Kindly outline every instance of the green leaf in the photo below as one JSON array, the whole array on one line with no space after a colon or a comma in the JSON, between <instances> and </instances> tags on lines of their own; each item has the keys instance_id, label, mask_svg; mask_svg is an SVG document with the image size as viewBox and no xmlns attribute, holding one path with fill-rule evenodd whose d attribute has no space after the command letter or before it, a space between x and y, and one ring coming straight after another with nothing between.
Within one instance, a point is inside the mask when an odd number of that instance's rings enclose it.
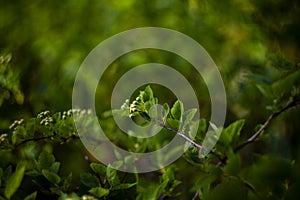
<instances>
[{"instance_id":1,"label":"green leaf","mask_svg":"<svg viewBox=\"0 0 300 200\"><path fill-rule=\"evenodd\" d=\"M197 109L195 108L191 109L190 109L186 111L185 110L184 116L185 114L185 120L189 121L188 122L193 120L194 117L197 112Z\"/></svg>"},{"instance_id":2,"label":"green leaf","mask_svg":"<svg viewBox=\"0 0 300 200\"><path fill-rule=\"evenodd\" d=\"M65 192L66 191L68 190L71 184L72 178L72 172L70 172L70 173L66 178L65 177L63 181L62 188Z\"/></svg>"},{"instance_id":3,"label":"green leaf","mask_svg":"<svg viewBox=\"0 0 300 200\"><path fill-rule=\"evenodd\" d=\"M175 130L179 130L180 125L180 121L175 119L168 118L167 121L166 125Z\"/></svg>"},{"instance_id":4,"label":"green leaf","mask_svg":"<svg viewBox=\"0 0 300 200\"><path fill-rule=\"evenodd\" d=\"M255 85L258 89L264 96L266 98L273 98L274 96L273 91L271 86L263 84L255 84Z\"/></svg>"},{"instance_id":5,"label":"green leaf","mask_svg":"<svg viewBox=\"0 0 300 200\"><path fill-rule=\"evenodd\" d=\"M194 185L193 189L196 190L200 189L201 191L201 197L206 195L210 190L211 186L211 184L219 178L219 174L217 173L209 173L205 174L204 174L200 177L199 178Z\"/></svg>"},{"instance_id":6,"label":"green leaf","mask_svg":"<svg viewBox=\"0 0 300 200\"><path fill-rule=\"evenodd\" d=\"M206 195L204 199L211 200L220 200L227 199L238 200L247 199L247 192L244 186L243 182L237 180L231 179L227 179L221 183L214 188L210 190L208 194Z\"/></svg>"},{"instance_id":7,"label":"green leaf","mask_svg":"<svg viewBox=\"0 0 300 200\"><path fill-rule=\"evenodd\" d=\"M155 200L159 198L160 194L159 192L160 192L161 185L157 183L154 183L147 181L147 183L139 183L138 186L138 195L136 199L139 200Z\"/></svg>"},{"instance_id":8,"label":"green leaf","mask_svg":"<svg viewBox=\"0 0 300 200\"><path fill-rule=\"evenodd\" d=\"M84 198L80 198L76 193L73 193L69 194L63 194L57 199L60 200L81 200Z\"/></svg>"},{"instance_id":9,"label":"green leaf","mask_svg":"<svg viewBox=\"0 0 300 200\"><path fill-rule=\"evenodd\" d=\"M241 159L240 155L238 153L234 153L232 152L228 154L227 153L228 158L226 164L223 169L224 171L225 172L231 175L238 175L240 171L242 162Z\"/></svg>"},{"instance_id":10,"label":"green leaf","mask_svg":"<svg viewBox=\"0 0 300 200\"><path fill-rule=\"evenodd\" d=\"M143 99L144 102L150 101L153 101L154 97L153 96L153 92L150 86L149 85L145 88L144 92Z\"/></svg>"},{"instance_id":11,"label":"green leaf","mask_svg":"<svg viewBox=\"0 0 300 200\"><path fill-rule=\"evenodd\" d=\"M46 152L48 151L42 151L38 159L38 167L40 170L45 169L49 169L55 161L55 159L54 155L51 155L53 154Z\"/></svg>"},{"instance_id":12,"label":"green leaf","mask_svg":"<svg viewBox=\"0 0 300 200\"><path fill-rule=\"evenodd\" d=\"M98 178L95 176L89 173L85 172L81 174L80 177L82 183L86 186L92 188L96 187L100 187L100 183Z\"/></svg>"},{"instance_id":13,"label":"green leaf","mask_svg":"<svg viewBox=\"0 0 300 200\"><path fill-rule=\"evenodd\" d=\"M55 162L50 166L49 171L50 171L57 174L59 170L60 166L60 162Z\"/></svg>"},{"instance_id":14,"label":"green leaf","mask_svg":"<svg viewBox=\"0 0 300 200\"><path fill-rule=\"evenodd\" d=\"M31 195L26 196L24 200L35 200L37 195L37 191L34 192L30 194Z\"/></svg>"},{"instance_id":15,"label":"green leaf","mask_svg":"<svg viewBox=\"0 0 300 200\"><path fill-rule=\"evenodd\" d=\"M109 193L109 189L104 188L100 187L97 187L90 189L89 192L90 193L95 196L99 198L101 198L108 195Z\"/></svg>"},{"instance_id":16,"label":"green leaf","mask_svg":"<svg viewBox=\"0 0 300 200\"><path fill-rule=\"evenodd\" d=\"M273 84L272 87L275 95L280 97L289 92L292 90L293 86L298 85L299 85L300 81L300 70L297 71L288 75L281 79L280 79Z\"/></svg>"},{"instance_id":17,"label":"green leaf","mask_svg":"<svg viewBox=\"0 0 300 200\"><path fill-rule=\"evenodd\" d=\"M177 100L173 105L171 109L171 114L172 118L177 120L181 121L184 110L184 109L183 105L181 101Z\"/></svg>"},{"instance_id":18,"label":"green leaf","mask_svg":"<svg viewBox=\"0 0 300 200\"><path fill-rule=\"evenodd\" d=\"M163 174L161 178L161 191L165 190L170 192L174 190L176 186L178 186L181 182L175 179L174 172L172 168L168 168Z\"/></svg>"},{"instance_id":19,"label":"green leaf","mask_svg":"<svg viewBox=\"0 0 300 200\"><path fill-rule=\"evenodd\" d=\"M170 111L170 108L168 104L166 103L164 103L163 106L162 113L163 121L165 121Z\"/></svg>"},{"instance_id":20,"label":"green leaf","mask_svg":"<svg viewBox=\"0 0 300 200\"><path fill-rule=\"evenodd\" d=\"M60 184L58 183L62 180L61 179L57 174L52 172L45 169L43 169L42 172L43 176L49 181L54 184Z\"/></svg>"},{"instance_id":21,"label":"green leaf","mask_svg":"<svg viewBox=\"0 0 300 200\"><path fill-rule=\"evenodd\" d=\"M16 191L20 185L23 178L24 174L26 168L25 165L19 164L16 169L16 170L8 180L6 184L6 186L4 192L6 198L10 199L11 197Z\"/></svg>"},{"instance_id":22,"label":"green leaf","mask_svg":"<svg viewBox=\"0 0 300 200\"><path fill-rule=\"evenodd\" d=\"M52 194L56 194L60 196L64 194L63 193L59 188L55 187L51 187L50 190Z\"/></svg>"},{"instance_id":23,"label":"green leaf","mask_svg":"<svg viewBox=\"0 0 300 200\"><path fill-rule=\"evenodd\" d=\"M4 170L3 175L3 180L6 181L9 179L9 176L10 178L13 172L12 171L12 166L10 165Z\"/></svg>"},{"instance_id":24,"label":"green leaf","mask_svg":"<svg viewBox=\"0 0 300 200\"><path fill-rule=\"evenodd\" d=\"M115 187L114 186L119 184L120 182L117 174L117 170L109 166L108 165L106 173L106 177L111 187Z\"/></svg>"},{"instance_id":25,"label":"green leaf","mask_svg":"<svg viewBox=\"0 0 300 200\"><path fill-rule=\"evenodd\" d=\"M138 183L122 183L124 184L120 184L113 187L112 190L118 190L127 189L132 187L136 185Z\"/></svg>"},{"instance_id":26,"label":"green leaf","mask_svg":"<svg viewBox=\"0 0 300 200\"><path fill-rule=\"evenodd\" d=\"M188 126L193 123L193 119L196 113L197 113L197 109L190 109L186 111L185 111L183 115L184 122L183 123L181 130L184 132L187 127Z\"/></svg>"},{"instance_id":27,"label":"green leaf","mask_svg":"<svg viewBox=\"0 0 300 200\"><path fill-rule=\"evenodd\" d=\"M227 146L231 144L235 145L236 142L237 144L240 136L240 133L244 125L245 121L244 119L240 119L230 124L229 126L224 129L220 136L219 141L223 145Z\"/></svg>"},{"instance_id":28,"label":"green leaf","mask_svg":"<svg viewBox=\"0 0 300 200\"><path fill-rule=\"evenodd\" d=\"M106 174L106 166L105 166L102 164L95 163L91 163L90 166L93 171L101 176L105 176Z\"/></svg>"},{"instance_id":29,"label":"green leaf","mask_svg":"<svg viewBox=\"0 0 300 200\"><path fill-rule=\"evenodd\" d=\"M213 131L209 131L207 132L205 137L202 143L202 146L206 149L200 149L199 152L199 157L201 158L205 157L208 153L208 151L212 149L216 144L217 143L219 138L222 131L222 128L218 128L213 124L210 122L211 127L212 125Z\"/></svg>"}]
</instances>

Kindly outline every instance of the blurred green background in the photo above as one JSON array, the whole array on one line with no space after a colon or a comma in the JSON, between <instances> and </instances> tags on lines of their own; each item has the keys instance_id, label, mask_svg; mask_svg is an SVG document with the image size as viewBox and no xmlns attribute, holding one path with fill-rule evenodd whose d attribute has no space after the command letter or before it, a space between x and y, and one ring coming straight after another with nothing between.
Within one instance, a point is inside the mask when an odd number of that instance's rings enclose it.
<instances>
[{"instance_id":1,"label":"blurred green background","mask_svg":"<svg viewBox=\"0 0 300 200\"><path fill-rule=\"evenodd\" d=\"M4 101L0 111L0 129L7 127L13 119L31 117L43 110L60 111L69 109L71 105L72 86L78 69L82 61L92 49L102 41L122 31L138 27L149 26L165 27L179 31L191 37L197 41L206 49L218 66L225 82L228 98L228 121L243 117L247 118L249 124L253 121L258 122L269 114L265 110L266 103L257 89L247 82L245 75L254 73L273 78L274 72L270 70L270 56L279 54L294 65L300 61L300 31L299 2L295 0L287 2L280 0L273 1L245 0L232 0L224 2L201 0L138 1L134 0L120 1L103 1L99 0L79 1L22 1L18 0L8 1L2 0L0 8L0 50L3 55L12 54L11 68L20 81L20 89L24 96L24 101L18 103L13 96ZM116 80L131 67L148 62L160 62L173 66L182 72L191 82L197 93L206 87L201 84L201 76L195 76L190 66L177 58L173 55L157 51L139 51L116 61L105 74L103 82L97 95L99 102L98 108L103 110L110 109L110 94ZM210 106L204 103L203 113Z\"/></svg>"},{"instance_id":2,"label":"blurred green background","mask_svg":"<svg viewBox=\"0 0 300 200\"><path fill-rule=\"evenodd\" d=\"M31 0L24 1L18 0L0 0L0 55L11 55L9 66L14 87L8 87L1 76L1 91L4 97L0 110L0 129L3 133L15 119L32 117L41 111L48 110L53 112L71 109L73 82L81 63L91 50L102 41L120 32L137 27L151 26L169 28L184 33L199 42L207 51L218 66L223 78L227 93L228 107L226 124L240 118L246 118L246 126L242 138L253 133L255 125L263 122L271 112L265 108L272 103L270 99L263 97L260 91L248 77L252 75L266 82L276 80L282 71L274 69L274 62L282 68L287 67L295 69L300 61L300 2L296 0L287 1L279 0L230 0L226 1L208 0L159 0L147 1L141 0L111 1L97 0L77 0L53 1ZM177 69L189 79L199 98L201 110L204 117L209 117L209 98L204 84L200 76L195 76L194 70L189 64L169 53L153 50L136 52L118 59L105 73L97 92L97 108L99 113L106 110L110 109L110 97L114 84L126 71L135 66L143 63L154 62L164 63ZM271 138L268 145L259 147L264 151L282 155L293 158L299 154L299 109L294 109L284 114L273 123L270 129ZM161 88L157 87L154 91L159 98L168 102L175 101Z\"/></svg>"}]
</instances>

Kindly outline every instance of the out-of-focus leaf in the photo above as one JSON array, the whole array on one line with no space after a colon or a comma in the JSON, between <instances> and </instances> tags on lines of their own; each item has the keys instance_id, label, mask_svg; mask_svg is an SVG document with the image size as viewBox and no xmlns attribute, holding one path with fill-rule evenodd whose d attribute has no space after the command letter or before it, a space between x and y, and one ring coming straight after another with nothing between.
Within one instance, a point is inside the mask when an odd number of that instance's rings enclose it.
<instances>
[{"instance_id":1,"label":"out-of-focus leaf","mask_svg":"<svg viewBox=\"0 0 300 200\"><path fill-rule=\"evenodd\" d=\"M109 193L109 189L104 188L100 187L96 187L91 189L90 188L89 193L99 198L101 198L108 195Z\"/></svg>"},{"instance_id":2,"label":"out-of-focus leaf","mask_svg":"<svg viewBox=\"0 0 300 200\"><path fill-rule=\"evenodd\" d=\"M58 200L80 200L83 198L80 198L76 193L73 193L69 194L64 194L59 197Z\"/></svg>"},{"instance_id":3,"label":"out-of-focus leaf","mask_svg":"<svg viewBox=\"0 0 300 200\"><path fill-rule=\"evenodd\" d=\"M132 187L136 185L138 183L122 183L124 184L120 184L113 187L112 190L118 190L127 189Z\"/></svg>"},{"instance_id":4,"label":"out-of-focus leaf","mask_svg":"<svg viewBox=\"0 0 300 200\"><path fill-rule=\"evenodd\" d=\"M226 179L208 192L204 199L211 200L225 200L223 199L238 200L247 199L247 192L243 182L237 180L231 179Z\"/></svg>"},{"instance_id":5,"label":"out-of-focus leaf","mask_svg":"<svg viewBox=\"0 0 300 200\"><path fill-rule=\"evenodd\" d=\"M16 192L20 185L23 179L24 173L26 168L25 165L21 164L19 164L16 169L16 170L7 181L6 186L4 192L6 198L10 199L15 192Z\"/></svg>"},{"instance_id":6,"label":"out-of-focus leaf","mask_svg":"<svg viewBox=\"0 0 300 200\"><path fill-rule=\"evenodd\" d=\"M69 188L71 184L72 178L72 172L70 172L70 174L66 177L63 179L62 188L64 191L67 191Z\"/></svg>"},{"instance_id":7,"label":"out-of-focus leaf","mask_svg":"<svg viewBox=\"0 0 300 200\"><path fill-rule=\"evenodd\" d=\"M90 166L93 171L101 176L105 176L106 174L106 166L105 166L102 164L95 163L91 163Z\"/></svg>"},{"instance_id":8,"label":"out-of-focus leaf","mask_svg":"<svg viewBox=\"0 0 300 200\"><path fill-rule=\"evenodd\" d=\"M61 179L57 174L52 172L45 169L44 170L43 168L42 173L46 179L50 181L51 183L55 184L59 184L61 180Z\"/></svg>"},{"instance_id":9,"label":"out-of-focus leaf","mask_svg":"<svg viewBox=\"0 0 300 200\"><path fill-rule=\"evenodd\" d=\"M238 175L239 171L240 172L242 161L240 155L238 153L234 153L232 152L226 155L228 156L226 164L223 169L224 171L225 172L231 175Z\"/></svg>"},{"instance_id":10,"label":"out-of-focus leaf","mask_svg":"<svg viewBox=\"0 0 300 200\"><path fill-rule=\"evenodd\" d=\"M42 151L38 159L38 167L40 170L45 169L49 169L55 161L55 156L50 153L46 151Z\"/></svg>"},{"instance_id":11,"label":"out-of-focus leaf","mask_svg":"<svg viewBox=\"0 0 300 200\"><path fill-rule=\"evenodd\" d=\"M54 173L58 173L60 166L60 162L55 162L50 166L49 171L50 171Z\"/></svg>"},{"instance_id":12,"label":"out-of-focus leaf","mask_svg":"<svg viewBox=\"0 0 300 200\"><path fill-rule=\"evenodd\" d=\"M98 178L95 176L89 173L85 172L81 174L80 177L82 183L86 186L92 188L96 187L100 187L100 183Z\"/></svg>"},{"instance_id":13,"label":"out-of-focus leaf","mask_svg":"<svg viewBox=\"0 0 300 200\"><path fill-rule=\"evenodd\" d=\"M24 198L24 200L35 200L37 195L37 191L34 192Z\"/></svg>"},{"instance_id":14,"label":"out-of-focus leaf","mask_svg":"<svg viewBox=\"0 0 300 200\"><path fill-rule=\"evenodd\" d=\"M117 170L109 166L108 165L106 172L106 177L111 187L113 187L119 184L120 183L119 178L117 172Z\"/></svg>"}]
</instances>

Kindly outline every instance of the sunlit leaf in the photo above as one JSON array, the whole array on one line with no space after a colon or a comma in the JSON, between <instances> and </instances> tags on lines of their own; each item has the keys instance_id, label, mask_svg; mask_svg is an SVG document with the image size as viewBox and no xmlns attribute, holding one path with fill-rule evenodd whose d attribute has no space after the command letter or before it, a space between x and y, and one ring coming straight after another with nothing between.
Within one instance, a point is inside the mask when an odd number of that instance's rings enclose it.
<instances>
[{"instance_id":1,"label":"sunlit leaf","mask_svg":"<svg viewBox=\"0 0 300 200\"><path fill-rule=\"evenodd\" d=\"M172 118L176 120L181 121L182 116L184 111L183 105L181 101L177 100L173 105L171 109L171 114Z\"/></svg>"},{"instance_id":2,"label":"sunlit leaf","mask_svg":"<svg viewBox=\"0 0 300 200\"><path fill-rule=\"evenodd\" d=\"M96 187L91 189L90 188L89 193L90 193L95 196L99 198L106 196L109 194L109 189L104 188L100 187Z\"/></svg>"},{"instance_id":3,"label":"sunlit leaf","mask_svg":"<svg viewBox=\"0 0 300 200\"><path fill-rule=\"evenodd\" d=\"M26 168L25 165L19 164L17 167L15 172L11 175L7 181L6 186L4 192L6 198L10 199L15 192L16 192L20 185L23 179L23 176Z\"/></svg>"}]
</instances>

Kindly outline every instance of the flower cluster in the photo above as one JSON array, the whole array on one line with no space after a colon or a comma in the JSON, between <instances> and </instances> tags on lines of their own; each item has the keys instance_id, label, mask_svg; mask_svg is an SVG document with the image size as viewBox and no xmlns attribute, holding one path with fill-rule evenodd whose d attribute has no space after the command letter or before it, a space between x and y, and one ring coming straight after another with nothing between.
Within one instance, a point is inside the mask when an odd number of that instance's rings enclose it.
<instances>
[{"instance_id":1,"label":"flower cluster","mask_svg":"<svg viewBox=\"0 0 300 200\"><path fill-rule=\"evenodd\" d=\"M24 119L19 119L21 120L15 120L9 127L9 129L13 130L11 129L16 129L17 127L18 126L24 123Z\"/></svg>"},{"instance_id":2,"label":"flower cluster","mask_svg":"<svg viewBox=\"0 0 300 200\"><path fill-rule=\"evenodd\" d=\"M68 111L64 111L62 114L62 119L66 119L67 117L71 117L73 115L85 115L85 114L89 115L93 112L89 109L69 109Z\"/></svg>"},{"instance_id":3,"label":"flower cluster","mask_svg":"<svg viewBox=\"0 0 300 200\"><path fill-rule=\"evenodd\" d=\"M3 134L1 134L0 137L0 143L4 141L7 136L7 134L5 133Z\"/></svg>"},{"instance_id":4,"label":"flower cluster","mask_svg":"<svg viewBox=\"0 0 300 200\"><path fill-rule=\"evenodd\" d=\"M50 111L47 110L47 111L42 112L37 115L38 118L42 119L40 122L41 125L49 126L51 122L52 123L54 121L52 117L50 115Z\"/></svg>"},{"instance_id":5,"label":"flower cluster","mask_svg":"<svg viewBox=\"0 0 300 200\"><path fill-rule=\"evenodd\" d=\"M139 96L137 97L136 98L130 105L130 113L137 112L138 110L138 106L140 105L141 101L140 97Z\"/></svg>"}]
</instances>

